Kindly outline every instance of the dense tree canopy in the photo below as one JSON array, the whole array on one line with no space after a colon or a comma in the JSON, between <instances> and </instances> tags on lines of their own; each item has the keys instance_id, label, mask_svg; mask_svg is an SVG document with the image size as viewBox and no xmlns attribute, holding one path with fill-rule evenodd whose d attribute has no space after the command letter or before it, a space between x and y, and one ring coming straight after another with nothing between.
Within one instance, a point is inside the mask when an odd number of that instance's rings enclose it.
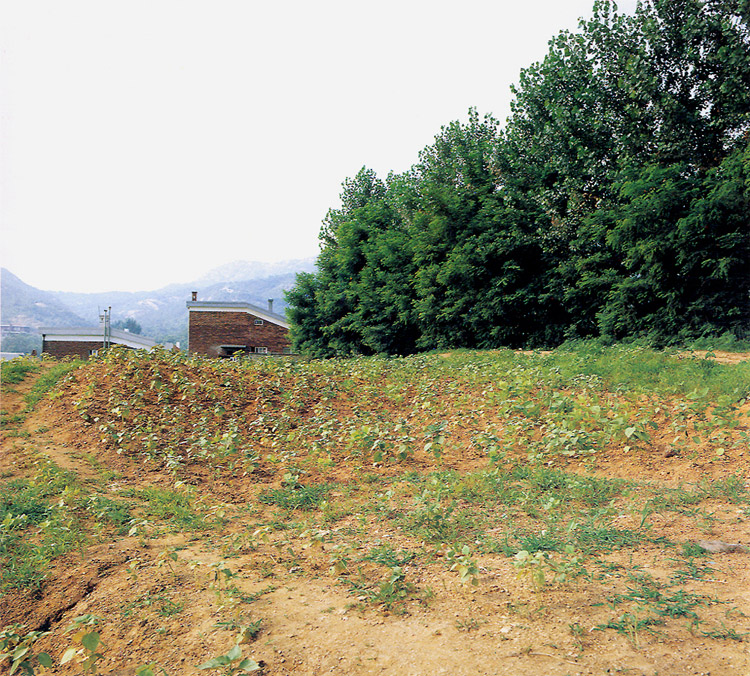
<instances>
[{"instance_id":1,"label":"dense tree canopy","mask_svg":"<svg viewBox=\"0 0 750 676\"><path fill-rule=\"evenodd\" d=\"M750 337L750 0L652 0L641 2L633 15L619 14L613 1L596 1L592 18L552 39L547 57L521 73L509 119L502 130L496 119L470 110L467 122L446 125L408 173L381 180L368 168L344 183L341 208L329 211L320 234L321 250L316 274L302 275L288 297L296 347L311 354L402 353L431 348L551 345L573 337L602 336L617 340L641 336L659 344L730 331L739 338Z\"/></svg>"}]
</instances>

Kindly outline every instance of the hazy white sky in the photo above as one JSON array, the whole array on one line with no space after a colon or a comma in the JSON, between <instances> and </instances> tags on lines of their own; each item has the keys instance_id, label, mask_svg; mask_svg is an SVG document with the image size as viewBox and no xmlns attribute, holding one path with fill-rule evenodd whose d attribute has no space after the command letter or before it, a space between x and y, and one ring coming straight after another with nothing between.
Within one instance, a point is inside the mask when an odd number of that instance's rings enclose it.
<instances>
[{"instance_id":1,"label":"hazy white sky","mask_svg":"<svg viewBox=\"0 0 750 676\"><path fill-rule=\"evenodd\" d=\"M0 239L2 264L28 283L45 289L72 291L144 290L197 278L212 267L238 259L270 261L313 256L318 254L317 234L327 210L337 205L342 181L366 164L385 178L388 170L405 171L445 124L465 117L470 106L504 120L509 113L510 87L522 69L545 56L548 40L562 28L574 29L580 16L589 16L593 0L335 0L268 2L245 0L4 0L0 5Z\"/></svg>"}]
</instances>

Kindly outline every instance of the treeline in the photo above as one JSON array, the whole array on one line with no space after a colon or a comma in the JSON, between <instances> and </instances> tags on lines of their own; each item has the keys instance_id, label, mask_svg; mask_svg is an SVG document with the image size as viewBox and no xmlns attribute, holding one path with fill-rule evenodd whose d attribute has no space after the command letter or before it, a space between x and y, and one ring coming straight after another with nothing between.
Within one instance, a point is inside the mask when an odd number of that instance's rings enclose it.
<instances>
[{"instance_id":1,"label":"treeline","mask_svg":"<svg viewBox=\"0 0 750 676\"><path fill-rule=\"evenodd\" d=\"M750 339L750 0L651 0L641 4L634 15L620 15L612 2L596 2L592 20L582 21L577 32L563 32L552 40L546 58L522 72L506 126L471 109L467 122L446 125L409 171L382 179L366 167L344 183L341 208L329 211L320 234L321 250L316 274L301 274L287 297L294 341L298 350L318 356L357 353L402 354L443 347L550 346L569 339L597 336L613 340L641 338L660 344L725 333Z\"/></svg>"}]
</instances>

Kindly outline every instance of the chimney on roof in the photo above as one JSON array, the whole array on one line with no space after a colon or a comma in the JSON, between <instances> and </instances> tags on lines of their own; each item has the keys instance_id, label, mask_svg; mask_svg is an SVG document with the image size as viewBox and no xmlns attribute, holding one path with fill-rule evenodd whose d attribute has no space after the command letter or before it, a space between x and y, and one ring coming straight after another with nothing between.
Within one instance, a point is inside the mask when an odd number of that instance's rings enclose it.
<instances>
[{"instance_id":1,"label":"chimney on roof","mask_svg":"<svg viewBox=\"0 0 750 676\"><path fill-rule=\"evenodd\" d=\"M272 313L273 311L273 299L268 299L268 309L269 313Z\"/></svg>"},{"instance_id":2,"label":"chimney on roof","mask_svg":"<svg viewBox=\"0 0 750 676\"><path fill-rule=\"evenodd\" d=\"M192 294L192 301L197 301L197 291L193 291Z\"/></svg>"}]
</instances>

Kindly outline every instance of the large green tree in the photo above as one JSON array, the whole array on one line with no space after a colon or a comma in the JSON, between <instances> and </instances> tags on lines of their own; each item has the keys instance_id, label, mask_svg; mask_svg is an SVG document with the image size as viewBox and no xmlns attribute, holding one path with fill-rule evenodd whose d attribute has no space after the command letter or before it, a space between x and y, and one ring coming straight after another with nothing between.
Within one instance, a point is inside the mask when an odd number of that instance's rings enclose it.
<instances>
[{"instance_id":1,"label":"large green tree","mask_svg":"<svg viewBox=\"0 0 750 676\"><path fill-rule=\"evenodd\" d=\"M549 275L546 285L547 299L558 299L566 312L559 318L569 336L611 333L618 336L646 333L663 337L676 331L684 333L686 296L682 289L701 287L693 278L702 269L677 270L677 258L687 256L694 242L675 233L679 219L687 215L692 201L672 190L677 185L687 191L708 189L702 179L745 143L750 127L750 37L747 0L655 0L641 4L633 16L617 14L613 2L596 2L592 19L581 23L578 33L564 32L551 41L548 57L522 73L500 154L506 194L521 194L545 212L550 226L538 233L548 256L556 260L556 273ZM706 302L705 315L725 313L716 294L691 303ZM657 189L659 198L647 198L638 185ZM636 220L639 224L635 237L623 236ZM699 325L688 321L693 332Z\"/></svg>"},{"instance_id":2,"label":"large green tree","mask_svg":"<svg viewBox=\"0 0 750 676\"><path fill-rule=\"evenodd\" d=\"M423 348L447 347L455 345L475 347L479 339L481 310L477 306L477 292L486 286L493 275L490 249L482 247L483 235L494 227L493 216L498 175L496 165L497 121L489 115L481 119L476 110L470 110L467 124L454 122L442 129L433 143L422 151L418 162L411 170L411 185L414 192L413 208L407 217L414 241L416 307L420 329L419 346Z\"/></svg>"},{"instance_id":3,"label":"large green tree","mask_svg":"<svg viewBox=\"0 0 750 676\"><path fill-rule=\"evenodd\" d=\"M331 210L323 223L317 274L301 276L289 296L295 345L311 354L407 353L418 349L556 344L568 337L601 335L615 339L643 336L660 343L728 330L743 338L750 330L750 250L748 146L750 142L750 0L646 0L630 15L620 14L611 0L597 0L591 18L551 39L548 56L521 72L510 117L502 131L496 119L470 110L468 120L444 126L410 171L383 181L366 168L344 183L340 208Z\"/></svg>"},{"instance_id":4,"label":"large green tree","mask_svg":"<svg viewBox=\"0 0 750 676\"><path fill-rule=\"evenodd\" d=\"M353 178L345 181L341 195L341 208L329 210L320 233L321 249L316 273L298 277L297 284L287 295L294 343L297 349L321 356L361 353L408 353L414 351L417 334L412 307L413 267L409 236L401 226L401 218L385 184L372 170L364 168Z\"/></svg>"}]
</instances>

